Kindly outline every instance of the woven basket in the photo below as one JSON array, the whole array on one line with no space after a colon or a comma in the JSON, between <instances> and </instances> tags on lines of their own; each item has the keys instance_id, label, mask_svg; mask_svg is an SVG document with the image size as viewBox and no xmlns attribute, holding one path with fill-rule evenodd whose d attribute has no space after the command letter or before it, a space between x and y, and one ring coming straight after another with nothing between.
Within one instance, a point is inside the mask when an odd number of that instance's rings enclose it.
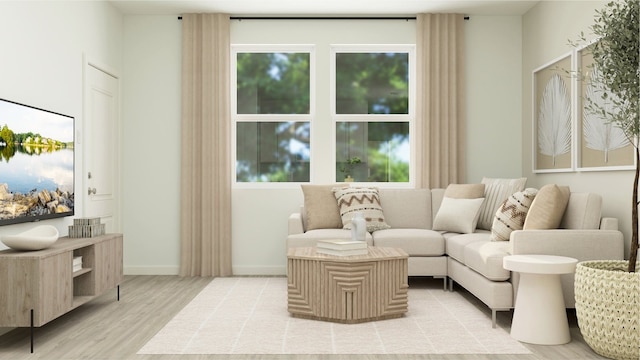
<instances>
[{"instance_id":1,"label":"woven basket","mask_svg":"<svg viewBox=\"0 0 640 360\"><path fill-rule=\"evenodd\" d=\"M640 273L631 273L627 272L628 261L585 261L577 265L575 277L575 305L579 328L587 344L598 354L615 359L623 359L636 360L640 359Z\"/></svg>"}]
</instances>

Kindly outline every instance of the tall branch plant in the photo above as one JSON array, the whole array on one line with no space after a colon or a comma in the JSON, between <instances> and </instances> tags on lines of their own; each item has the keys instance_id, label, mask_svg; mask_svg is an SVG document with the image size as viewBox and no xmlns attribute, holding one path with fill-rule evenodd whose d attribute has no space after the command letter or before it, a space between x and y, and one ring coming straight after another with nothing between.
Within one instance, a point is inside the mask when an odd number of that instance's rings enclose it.
<instances>
[{"instance_id":1,"label":"tall branch plant","mask_svg":"<svg viewBox=\"0 0 640 360\"><path fill-rule=\"evenodd\" d=\"M605 103L597 102L590 98L586 99L586 111L596 114L615 126L619 127L634 146L636 165L632 196L632 236L630 248L628 271L635 273L638 249L638 208L640 204L638 196L638 186L640 175L640 151L638 142L640 134L640 116L639 112L640 102L640 17L640 0L620 0L610 2L601 10L596 10L595 21L591 29L597 40L590 48L593 56L593 66L599 68L598 72L591 72L592 76L591 81L602 84L602 95ZM581 34L581 41L586 41L584 34Z\"/></svg>"}]
</instances>

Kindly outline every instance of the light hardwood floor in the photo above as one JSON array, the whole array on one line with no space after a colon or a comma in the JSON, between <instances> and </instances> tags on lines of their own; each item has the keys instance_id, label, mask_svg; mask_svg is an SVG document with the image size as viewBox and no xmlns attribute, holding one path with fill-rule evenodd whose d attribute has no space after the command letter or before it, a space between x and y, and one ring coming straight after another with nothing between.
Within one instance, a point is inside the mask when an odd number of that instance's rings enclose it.
<instances>
[{"instance_id":1,"label":"light hardwood floor","mask_svg":"<svg viewBox=\"0 0 640 360\"><path fill-rule=\"evenodd\" d=\"M121 288L121 300L116 302L116 290L111 291L40 328L35 328L35 354L29 354L29 328L19 328L0 336L0 360L39 359L59 359L63 360L98 359L172 360L177 359L199 360L204 359L248 359L269 359L273 360L310 359L344 360L351 359L371 360L394 359L412 360L423 359L509 360L604 359L594 353L584 342L576 325L575 312L569 311L572 342L561 346L545 346L525 345L533 352L529 355L311 355L136 355L137 351L150 339L178 312L210 282L210 278L186 278L174 276L126 276ZM425 278L410 278L410 286L442 287L442 281ZM455 290L461 292L482 311L486 312L490 322L490 310L458 286ZM512 312L498 312L498 324L506 327L511 321Z\"/></svg>"}]
</instances>

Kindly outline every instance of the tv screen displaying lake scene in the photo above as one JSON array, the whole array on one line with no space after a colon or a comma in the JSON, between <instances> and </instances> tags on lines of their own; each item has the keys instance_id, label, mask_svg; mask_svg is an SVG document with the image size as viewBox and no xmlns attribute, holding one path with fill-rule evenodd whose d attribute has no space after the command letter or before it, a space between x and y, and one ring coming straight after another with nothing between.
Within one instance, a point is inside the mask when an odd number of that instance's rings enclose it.
<instances>
[{"instance_id":1,"label":"tv screen displaying lake scene","mask_svg":"<svg viewBox=\"0 0 640 360\"><path fill-rule=\"evenodd\" d=\"M0 225L34 221L74 215L74 118L69 116L6 100L0 98Z\"/></svg>"}]
</instances>

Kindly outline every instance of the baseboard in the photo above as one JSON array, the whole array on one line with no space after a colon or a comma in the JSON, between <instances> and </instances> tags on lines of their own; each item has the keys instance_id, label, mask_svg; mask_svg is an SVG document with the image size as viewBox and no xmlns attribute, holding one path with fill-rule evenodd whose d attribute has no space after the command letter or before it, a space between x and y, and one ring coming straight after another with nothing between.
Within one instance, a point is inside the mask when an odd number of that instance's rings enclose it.
<instances>
[{"instance_id":1,"label":"baseboard","mask_svg":"<svg viewBox=\"0 0 640 360\"><path fill-rule=\"evenodd\" d=\"M286 275L287 271L285 266L232 266L233 275L247 276L245 275Z\"/></svg>"},{"instance_id":2,"label":"baseboard","mask_svg":"<svg viewBox=\"0 0 640 360\"><path fill-rule=\"evenodd\" d=\"M123 271L124 275L179 275L179 266L160 266L156 267L150 266L124 266Z\"/></svg>"}]
</instances>

